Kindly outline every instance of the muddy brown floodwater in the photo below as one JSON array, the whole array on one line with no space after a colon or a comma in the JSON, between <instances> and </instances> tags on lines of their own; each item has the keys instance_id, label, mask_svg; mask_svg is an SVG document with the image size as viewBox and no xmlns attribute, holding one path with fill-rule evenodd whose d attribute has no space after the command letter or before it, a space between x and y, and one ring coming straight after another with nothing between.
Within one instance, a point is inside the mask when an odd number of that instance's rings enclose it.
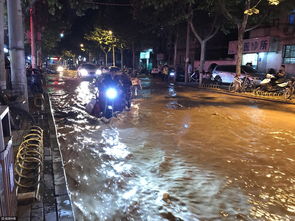
<instances>
[{"instance_id":1,"label":"muddy brown floodwater","mask_svg":"<svg viewBox=\"0 0 295 221\"><path fill-rule=\"evenodd\" d=\"M140 96L133 100L131 111L122 113L108 124L90 116L85 111L85 105L93 96L95 89L89 81L82 81L75 79L51 79L49 89L57 123L59 139L64 160L66 173L73 202L75 215L77 220L218 220L295 220L295 106L234 96L218 93L181 87L168 86L159 81L143 78L143 89Z\"/></svg>"}]
</instances>

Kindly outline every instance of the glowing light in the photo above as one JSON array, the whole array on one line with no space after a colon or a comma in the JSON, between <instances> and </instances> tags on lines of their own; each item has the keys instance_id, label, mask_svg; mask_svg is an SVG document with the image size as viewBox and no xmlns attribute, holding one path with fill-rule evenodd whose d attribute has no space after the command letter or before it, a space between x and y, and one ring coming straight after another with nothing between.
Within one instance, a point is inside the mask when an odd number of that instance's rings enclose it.
<instances>
[{"instance_id":1,"label":"glowing light","mask_svg":"<svg viewBox=\"0 0 295 221\"><path fill-rule=\"evenodd\" d=\"M65 69L61 66L58 66L57 69L58 72L63 72L64 70Z\"/></svg>"},{"instance_id":2,"label":"glowing light","mask_svg":"<svg viewBox=\"0 0 295 221\"><path fill-rule=\"evenodd\" d=\"M110 99L115 99L117 96L117 90L113 88L108 88L110 89L107 89L106 93L106 97Z\"/></svg>"},{"instance_id":3,"label":"glowing light","mask_svg":"<svg viewBox=\"0 0 295 221\"><path fill-rule=\"evenodd\" d=\"M102 70L98 69L97 71L96 69L96 75L101 75L102 74Z\"/></svg>"},{"instance_id":4,"label":"glowing light","mask_svg":"<svg viewBox=\"0 0 295 221\"><path fill-rule=\"evenodd\" d=\"M85 69L81 69L80 72L81 75L84 76L88 75L88 71Z\"/></svg>"}]
</instances>

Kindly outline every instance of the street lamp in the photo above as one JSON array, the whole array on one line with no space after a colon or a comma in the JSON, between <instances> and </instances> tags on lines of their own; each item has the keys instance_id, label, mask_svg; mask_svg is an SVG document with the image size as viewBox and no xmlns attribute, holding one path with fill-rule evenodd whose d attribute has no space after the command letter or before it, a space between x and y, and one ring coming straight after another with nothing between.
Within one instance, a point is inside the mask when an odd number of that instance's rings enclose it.
<instances>
[{"instance_id":1,"label":"street lamp","mask_svg":"<svg viewBox=\"0 0 295 221\"><path fill-rule=\"evenodd\" d=\"M63 38L64 37L64 33L60 33L60 37Z\"/></svg>"}]
</instances>

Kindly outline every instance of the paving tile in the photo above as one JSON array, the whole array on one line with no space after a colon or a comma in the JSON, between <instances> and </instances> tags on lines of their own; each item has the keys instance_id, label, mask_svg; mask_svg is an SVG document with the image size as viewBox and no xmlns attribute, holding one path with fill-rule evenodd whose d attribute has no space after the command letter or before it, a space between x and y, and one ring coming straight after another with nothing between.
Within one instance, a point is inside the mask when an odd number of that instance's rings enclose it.
<instances>
[{"instance_id":1,"label":"paving tile","mask_svg":"<svg viewBox=\"0 0 295 221\"><path fill-rule=\"evenodd\" d=\"M43 207L39 207L41 208L32 209L31 212L31 221L42 221L44 220Z\"/></svg>"},{"instance_id":2,"label":"paving tile","mask_svg":"<svg viewBox=\"0 0 295 221\"><path fill-rule=\"evenodd\" d=\"M70 221L74 220L73 213L69 197L68 195L65 195L57 197L56 196L57 204L58 220L65 221Z\"/></svg>"},{"instance_id":3,"label":"paving tile","mask_svg":"<svg viewBox=\"0 0 295 221\"><path fill-rule=\"evenodd\" d=\"M26 218L30 218L31 209L31 205L29 204L27 205L18 205L17 214L18 220L24 219L25 220Z\"/></svg>"},{"instance_id":4,"label":"paving tile","mask_svg":"<svg viewBox=\"0 0 295 221\"><path fill-rule=\"evenodd\" d=\"M44 174L44 184L46 189L54 189L53 177L52 174Z\"/></svg>"},{"instance_id":5,"label":"paving tile","mask_svg":"<svg viewBox=\"0 0 295 221\"><path fill-rule=\"evenodd\" d=\"M45 214L45 221L57 221L57 214L54 212L50 213Z\"/></svg>"}]
</instances>

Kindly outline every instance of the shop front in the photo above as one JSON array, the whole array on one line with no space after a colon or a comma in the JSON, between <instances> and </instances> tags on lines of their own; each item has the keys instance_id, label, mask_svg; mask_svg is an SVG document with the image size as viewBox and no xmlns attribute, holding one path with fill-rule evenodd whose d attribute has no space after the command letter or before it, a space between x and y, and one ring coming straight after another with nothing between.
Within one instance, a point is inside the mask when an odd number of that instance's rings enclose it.
<instances>
[{"instance_id":1,"label":"shop front","mask_svg":"<svg viewBox=\"0 0 295 221\"><path fill-rule=\"evenodd\" d=\"M279 50L279 43L276 38L268 37L261 37L257 38L245 39L243 43L244 48L243 52L242 65L246 65L248 64L260 72L265 72L271 68L278 70L282 62L282 54ZM234 54L236 57L237 51L237 41L229 41L228 54Z\"/></svg>"}]
</instances>

